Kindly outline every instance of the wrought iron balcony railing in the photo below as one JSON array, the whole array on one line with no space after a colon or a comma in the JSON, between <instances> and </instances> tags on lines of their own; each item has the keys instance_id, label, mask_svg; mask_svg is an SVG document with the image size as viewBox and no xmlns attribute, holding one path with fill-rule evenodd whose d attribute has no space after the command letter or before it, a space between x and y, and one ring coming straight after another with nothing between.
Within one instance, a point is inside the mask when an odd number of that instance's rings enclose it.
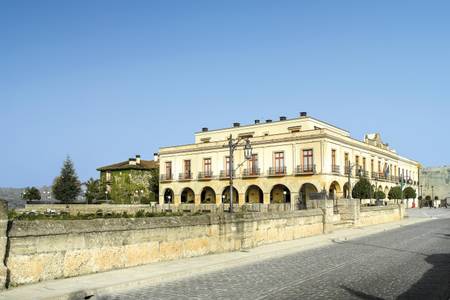
<instances>
[{"instance_id":1,"label":"wrought iron balcony railing","mask_svg":"<svg viewBox=\"0 0 450 300\"><path fill-rule=\"evenodd\" d=\"M298 175L308 175L315 174L316 172L316 168L314 164L312 165L298 165L295 170L295 174Z\"/></svg>"},{"instance_id":2,"label":"wrought iron balcony railing","mask_svg":"<svg viewBox=\"0 0 450 300\"><path fill-rule=\"evenodd\" d=\"M283 176L287 174L287 169L284 165L283 167L270 167L268 171L268 175L271 176Z\"/></svg>"},{"instance_id":3,"label":"wrought iron balcony railing","mask_svg":"<svg viewBox=\"0 0 450 300\"><path fill-rule=\"evenodd\" d=\"M246 178L253 177L259 177L260 175L260 169L258 168L251 168L249 169L245 169L243 170L243 174L242 176Z\"/></svg>"},{"instance_id":4,"label":"wrought iron balcony railing","mask_svg":"<svg viewBox=\"0 0 450 300\"><path fill-rule=\"evenodd\" d=\"M230 171L228 170L222 170L221 172L220 170L219 177L221 179L225 179L230 177ZM235 177L236 173L235 175L235 171L233 171L233 177Z\"/></svg>"},{"instance_id":5,"label":"wrought iron balcony railing","mask_svg":"<svg viewBox=\"0 0 450 300\"><path fill-rule=\"evenodd\" d=\"M331 167L332 173L339 174L340 172L340 166L338 165L332 165Z\"/></svg>"},{"instance_id":6,"label":"wrought iron balcony railing","mask_svg":"<svg viewBox=\"0 0 450 300\"><path fill-rule=\"evenodd\" d=\"M192 180L193 178L192 173L190 172L182 172L184 173L179 173L179 180Z\"/></svg>"},{"instance_id":7,"label":"wrought iron balcony railing","mask_svg":"<svg viewBox=\"0 0 450 300\"><path fill-rule=\"evenodd\" d=\"M212 171L208 171L206 172L199 172L198 175L198 179L201 180L208 180L213 178L213 173Z\"/></svg>"},{"instance_id":8,"label":"wrought iron balcony railing","mask_svg":"<svg viewBox=\"0 0 450 300\"><path fill-rule=\"evenodd\" d=\"M160 177L160 181L163 182L168 181L172 181L173 179L173 178L172 174L161 174Z\"/></svg>"}]
</instances>

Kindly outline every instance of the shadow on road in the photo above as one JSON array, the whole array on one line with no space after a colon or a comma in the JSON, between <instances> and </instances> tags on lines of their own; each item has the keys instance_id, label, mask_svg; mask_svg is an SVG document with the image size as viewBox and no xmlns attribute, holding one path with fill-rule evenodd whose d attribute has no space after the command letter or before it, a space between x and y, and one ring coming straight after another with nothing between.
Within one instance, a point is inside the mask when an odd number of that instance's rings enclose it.
<instances>
[{"instance_id":1,"label":"shadow on road","mask_svg":"<svg viewBox=\"0 0 450 300\"><path fill-rule=\"evenodd\" d=\"M424 274L421 279L414 284L404 293L399 296L398 299L449 299L450 295L450 254L431 254L424 260L434 266Z\"/></svg>"},{"instance_id":2,"label":"shadow on road","mask_svg":"<svg viewBox=\"0 0 450 300\"><path fill-rule=\"evenodd\" d=\"M450 254L433 254L426 257L425 261L433 266L433 267L429 270L414 284L405 292L396 298L400 300L408 299L450 299ZM384 299L341 285L340 287L352 295L360 299L375 300Z\"/></svg>"}]
</instances>

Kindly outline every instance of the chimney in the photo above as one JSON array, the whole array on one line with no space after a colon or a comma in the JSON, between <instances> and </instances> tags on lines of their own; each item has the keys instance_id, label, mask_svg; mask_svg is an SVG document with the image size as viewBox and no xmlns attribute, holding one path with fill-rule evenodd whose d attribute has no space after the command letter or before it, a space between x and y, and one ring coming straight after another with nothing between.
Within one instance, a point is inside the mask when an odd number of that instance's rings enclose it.
<instances>
[{"instance_id":1,"label":"chimney","mask_svg":"<svg viewBox=\"0 0 450 300\"><path fill-rule=\"evenodd\" d=\"M271 123L273 121L270 119L268 119L267 118L266 123Z\"/></svg>"},{"instance_id":2,"label":"chimney","mask_svg":"<svg viewBox=\"0 0 450 300\"><path fill-rule=\"evenodd\" d=\"M136 157L135 160L136 160L136 164L139 165L141 164L141 156L139 155L134 156Z\"/></svg>"},{"instance_id":3,"label":"chimney","mask_svg":"<svg viewBox=\"0 0 450 300\"><path fill-rule=\"evenodd\" d=\"M202 130L202 132L208 132L208 128L207 127L203 127Z\"/></svg>"},{"instance_id":4,"label":"chimney","mask_svg":"<svg viewBox=\"0 0 450 300\"><path fill-rule=\"evenodd\" d=\"M260 123L260 119L259 121L258 119L254 121L254 124L259 124Z\"/></svg>"},{"instance_id":5,"label":"chimney","mask_svg":"<svg viewBox=\"0 0 450 300\"><path fill-rule=\"evenodd\" d=\"M153 154L154 156L154 162L158 162L159 160L159 153L155 153Z\"/></svg>"},{"instance_id":6,"label":"chimney","mask_svg":"<svg viewBox=\"0 0 450 300\"><path fill-rule=\"evenodd\" d=\"M284 116L280 116L279 120L282 121L286 121L286 117Z\"/></svg>"},{"instance_id":7,"label":"chimney","mask_svg":"<svg viewBox=\"0 0 450 300\"><path fill-rule=\"evenodd\" d=\"M307 112L300 112L300 117L307 117Z\"/></svg>"},{"instance_id":8,"label":"chimney","mask_svg":"<svg viewBox=\"0 0 450 300\"><path fill-rule=\"evenodd\" d=\"M240 123L239 122L235 122L234 124L233 122L233 127L240 127Z\"/></svg>"},{"instance_id":9,"label":"chimney","mask_svg":"<svg viewBox=\"0 0 450 300\"><path fill-rule=\"evenodd\" d=\"M129 158L129 165L136 165L136 158Z\"/></svg>"}]
</instances>

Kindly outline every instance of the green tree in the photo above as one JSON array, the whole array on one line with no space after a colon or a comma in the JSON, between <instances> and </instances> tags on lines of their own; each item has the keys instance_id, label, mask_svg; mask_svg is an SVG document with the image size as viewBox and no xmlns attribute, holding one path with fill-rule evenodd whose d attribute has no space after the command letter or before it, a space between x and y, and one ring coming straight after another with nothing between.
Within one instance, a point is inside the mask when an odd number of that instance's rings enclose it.
<instances>
[{"instance_id":1,"label":"green tree","mask_svg":"<svg viewBox=\"0 0 450 300\"><path fill-rule=\"evenodd\" d=\"M75 200L77 196L81 193L81 185L75 170L73 163L69 157L67 157L63 164L61 171L60 176L56 177L53 184L52 188L52 192L55 198L65 203Z\"/></svg>"},{"instance_id":2,"label":"green tree","mask_svg":"<svg viewBox=\"0 0 450 300\"><path fill-rule=\"evenodd\" d=\"M22 199L27 200L41 200L41 196L40 192L37 188L33 186L34 187L27 187L23 193L22 195Z\"/></svg>"},{"instance_id":3,"label":"green tree","mask_svg":"<svg viewBox=\"0 0 450 300\"><path fill-rule=\"evenodd\" d=\"M363 178L361 178L355 185L352 191L352 197L358 199L369 199L371 198L373 193L372 191L372 187L370 183L367 179Z\"/></svg>"},{"instance_id":4,"label":"green tree","mask_svg":"<svg viewBox=\"0 0 450 300\"><path fill-rule=\"evenodd\" d=\"M89 179L89 180L85 182L86 187L87 189L85 195L85 197L88 203L92 203L93 201L93 200L97 199L99 192L99 180L96 180L92 178Z\"/></svg>"},{"instance_id":5,"label":"green tree","mask_svg":"<svg viewBox=\"0 0 450 300\"><path fill-rule=\"evenodd\" d=\"M404 198L407 199L415 199L417 195L416 196L416 191L411 187L406 187L403 192Z\"/></svg>"},{"instance_id":6,"label":"green tree","mask_svg":"<svg viewBox=\"0 0 450 300\"><path fill-rule=\"evenodd\" d=\"M151 173L151 175L149 179L149 185L150 197L150 201L158 201L159 189L159 168L155 168L150 171Z\"/></svg>"},{"instance_id":7,"label":"green tree","mask_svg":"<svg viewBox=\"0 0 450 300\"><path fill-rule=\"evenodd\" d=\"M386 198L386 194L382 191L376 191L374 194L375 198L378 199L382 200Z\"/></svg>"},{"instance_id":8,"label":"green tree","mask_svg":"<svg viewBox=\"0 0 450 300\"><path fill-rule=\"evenodd\" d=\"M393 199L401 199L402 197L402 191L400 186L394 186L396 187L391 187L391 188L388 193L388 199L392 200Z\"/></svg>"}]
</instances>

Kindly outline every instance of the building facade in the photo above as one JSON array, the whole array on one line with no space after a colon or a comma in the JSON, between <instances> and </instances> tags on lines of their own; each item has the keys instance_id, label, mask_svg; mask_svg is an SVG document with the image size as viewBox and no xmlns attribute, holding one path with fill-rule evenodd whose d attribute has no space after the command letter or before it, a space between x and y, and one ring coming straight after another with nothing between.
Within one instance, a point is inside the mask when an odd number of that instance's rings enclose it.
<instances>
[{"instance_id":1,"label":"building facade","mask_svg":"<svg viewBox=\"0 0 450 300\"><path fill-rule=\"evenodd\" d=\"M420 173L420 179L419 194L425 199L428 195L434 200L436 196L439 199L445 199L450 198L450 166L443 166L439 167L433 167L423 168Z\"/></svg>"},{"instance_id":2,"label":"building facade","mask_svg":"<svg viewBox=\"0 0 450 300\"><path fill-rule=\"evenodd\" d=\"M252 155L250 160L244 159L243 140L234 153L234 200L241 205L245 203L291 203L292 207L304 207L307 201L316 193L325 193L331 198L347 197L349 174L352 187L358 180L360 176L366 177L373 185L387 194L390 188L399 184L400 178L404 178L406 184L418 190L419 163L399 155L386 144L382 142L379 134L366 135L364 141L353 139L348 131L300 113L300 117L292 119L281 117L278 121L267 120L263 122L256 120L254 124L242 126L235 122L231 128L212 130L205 128L195 134L194 144L161 148L159 152L160 172L159 202L176 204L185 203L210 203L221 204L229 201L229 158L228 140L231 134L233 139L249 140L252 146Z\"/></svg>"},{"instance_id":3,"label":"building facade","mask_svg":"<svg viewBox=\"0 0 450 300\"><path fill-rule=\"evenodd\" d=\"M97 169L100 173L100 182L106 186L107 198L114 203L146 203L152 201L156 201L156 196L152 194L149 188L150 184L149 181L152 176L158 176L158 163L152 160L142 160L140 155L136 155L136 158L129 158L129 160L106 166Z\"/></svg>"}]
</instances>

